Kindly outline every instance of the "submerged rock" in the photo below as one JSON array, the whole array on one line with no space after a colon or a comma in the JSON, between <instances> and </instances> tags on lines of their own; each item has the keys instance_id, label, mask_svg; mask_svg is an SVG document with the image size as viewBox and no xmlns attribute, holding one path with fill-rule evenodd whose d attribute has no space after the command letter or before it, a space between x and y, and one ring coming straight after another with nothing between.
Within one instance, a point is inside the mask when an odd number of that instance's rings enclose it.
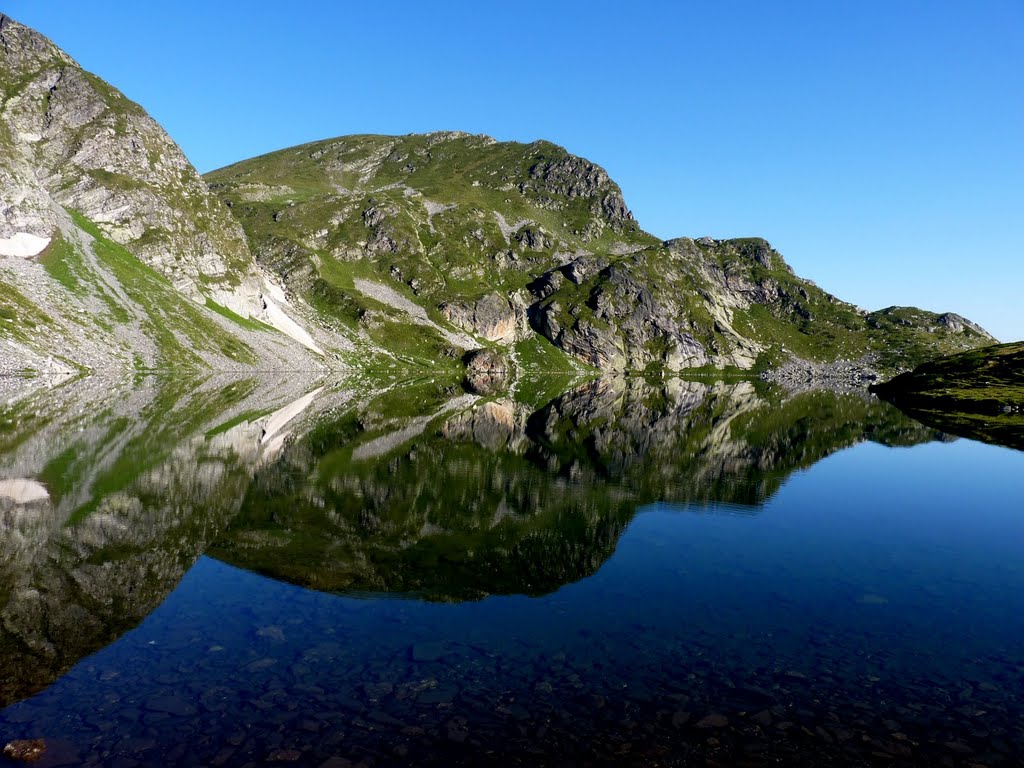
<instances>
[{"instance_id":1,"label":"submerged rock","mask_svg":"<svg viewBox=\"0 0 1024 768\"><path fill-rule=\"evenodd\" d=\"M27 762L32 762L41 758L46 750L46 742L42 739L22 739L9 742L4 748L3 755L12 760Z\"/></svg>"}]
</instances>

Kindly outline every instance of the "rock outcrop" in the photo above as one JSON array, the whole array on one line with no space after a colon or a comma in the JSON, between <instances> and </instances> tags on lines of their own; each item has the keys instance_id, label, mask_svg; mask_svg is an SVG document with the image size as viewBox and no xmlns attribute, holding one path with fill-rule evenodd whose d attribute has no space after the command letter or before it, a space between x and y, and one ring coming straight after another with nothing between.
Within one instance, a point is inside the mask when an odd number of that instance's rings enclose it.
<instances>
[{"instance_id":1,"label":"rock outcrop","mask_svg":"<svg viewBox=\"0 0 1024 768\"><path fill-rule=\"evenodd\" d=\"M164 130L135 103L97 77L81 69L74 60L36 32L4 17L0 29L3 81L8 88L2 111L3 122L16 147L49 198L60 206L74 209L98 225L107 237L127 247L143 261L169 277L178 289L193 298L212 294L241 309L260 292L242 230L224 205L210 195L199 175ZM58 227L57 219L44 215L33 220L30 213L22 222L47 239ZM4 211L4 226L10 231L23 216L16 204Z\"/></svg>"},{"instance_id":2,"label":"rock outcrop","mask_svg":"<svg viewBox=\"0 0 1024 768\"><path fill-rule=\"evenodd\" d=\"M486 340L510 344L525 337L529 333L525 305L518 293L508 298L496 293L489 293L470 303L456 301L442 304L439 308L441 312L449 322Z\"/></svg>"}]
</instances>

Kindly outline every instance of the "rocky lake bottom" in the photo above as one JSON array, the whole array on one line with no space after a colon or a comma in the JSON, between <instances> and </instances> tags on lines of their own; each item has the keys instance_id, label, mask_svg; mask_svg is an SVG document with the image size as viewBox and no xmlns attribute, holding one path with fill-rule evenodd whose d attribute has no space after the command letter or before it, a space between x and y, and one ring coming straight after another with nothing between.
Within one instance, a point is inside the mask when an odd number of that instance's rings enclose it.
<instances>
[{"instance_id":1,"label":"rocky lake bottom","mask_svg":"<svg viewBox=\"0 0 1024 768\"><path fill-rule=\"evenodd\" d=\"M164 382L70 383L8 397L0 418L0 742L42 739L35 765L148 766L636 765L641 766L1024 766L1024 453L936 433L865 393L784 392L748 382L596 381L532 403L438 392L427 381L360 399L342 385L213 379L184 386Z\"/></svg>"}]
</instances>

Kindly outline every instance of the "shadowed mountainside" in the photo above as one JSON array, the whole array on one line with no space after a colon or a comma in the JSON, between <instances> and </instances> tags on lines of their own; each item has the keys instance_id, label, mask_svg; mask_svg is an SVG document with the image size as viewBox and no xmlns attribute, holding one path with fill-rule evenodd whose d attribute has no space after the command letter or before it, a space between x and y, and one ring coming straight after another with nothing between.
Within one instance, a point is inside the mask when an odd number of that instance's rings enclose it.
<instances>
[{"instance_id":1,"label":"shadowed mountainside","mask_svg":"<svg viewBox=\"0 0 1024 768\"><path fill-rule=\"evenodd\" d=\"M880 396L893 403L918 420L948 432L983 441L1024 449L1024 342L989 346L978 350L933 360L872 389Z\"/></svg>"}]
</instances>

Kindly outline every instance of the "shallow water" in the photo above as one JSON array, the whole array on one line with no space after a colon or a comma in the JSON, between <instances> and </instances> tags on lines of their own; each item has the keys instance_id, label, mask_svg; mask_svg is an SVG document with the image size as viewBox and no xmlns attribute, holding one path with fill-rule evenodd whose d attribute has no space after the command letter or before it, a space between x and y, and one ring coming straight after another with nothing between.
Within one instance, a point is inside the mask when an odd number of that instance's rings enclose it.
<instances>
[{"instance_id":1,"label":"shallow water","mask_svg":"<svg viewBox=\"0 0 1024 768\"><path fill-rule=\"evenodd\" d=\"M740 383L602 381L586 384L546 404L456 397L422 382L368 398L329 383L209 381L178 388L152 381L36 393L0 410L0 478L37 481L49 497L20 502L1 493L0 666L4 678L0 739L45 738L42 765L325 765L492 764L553 765L1022 765L1024 741L1024 452L943 436L864 394L781 393Z\"/></svg>"}]
</instances>

